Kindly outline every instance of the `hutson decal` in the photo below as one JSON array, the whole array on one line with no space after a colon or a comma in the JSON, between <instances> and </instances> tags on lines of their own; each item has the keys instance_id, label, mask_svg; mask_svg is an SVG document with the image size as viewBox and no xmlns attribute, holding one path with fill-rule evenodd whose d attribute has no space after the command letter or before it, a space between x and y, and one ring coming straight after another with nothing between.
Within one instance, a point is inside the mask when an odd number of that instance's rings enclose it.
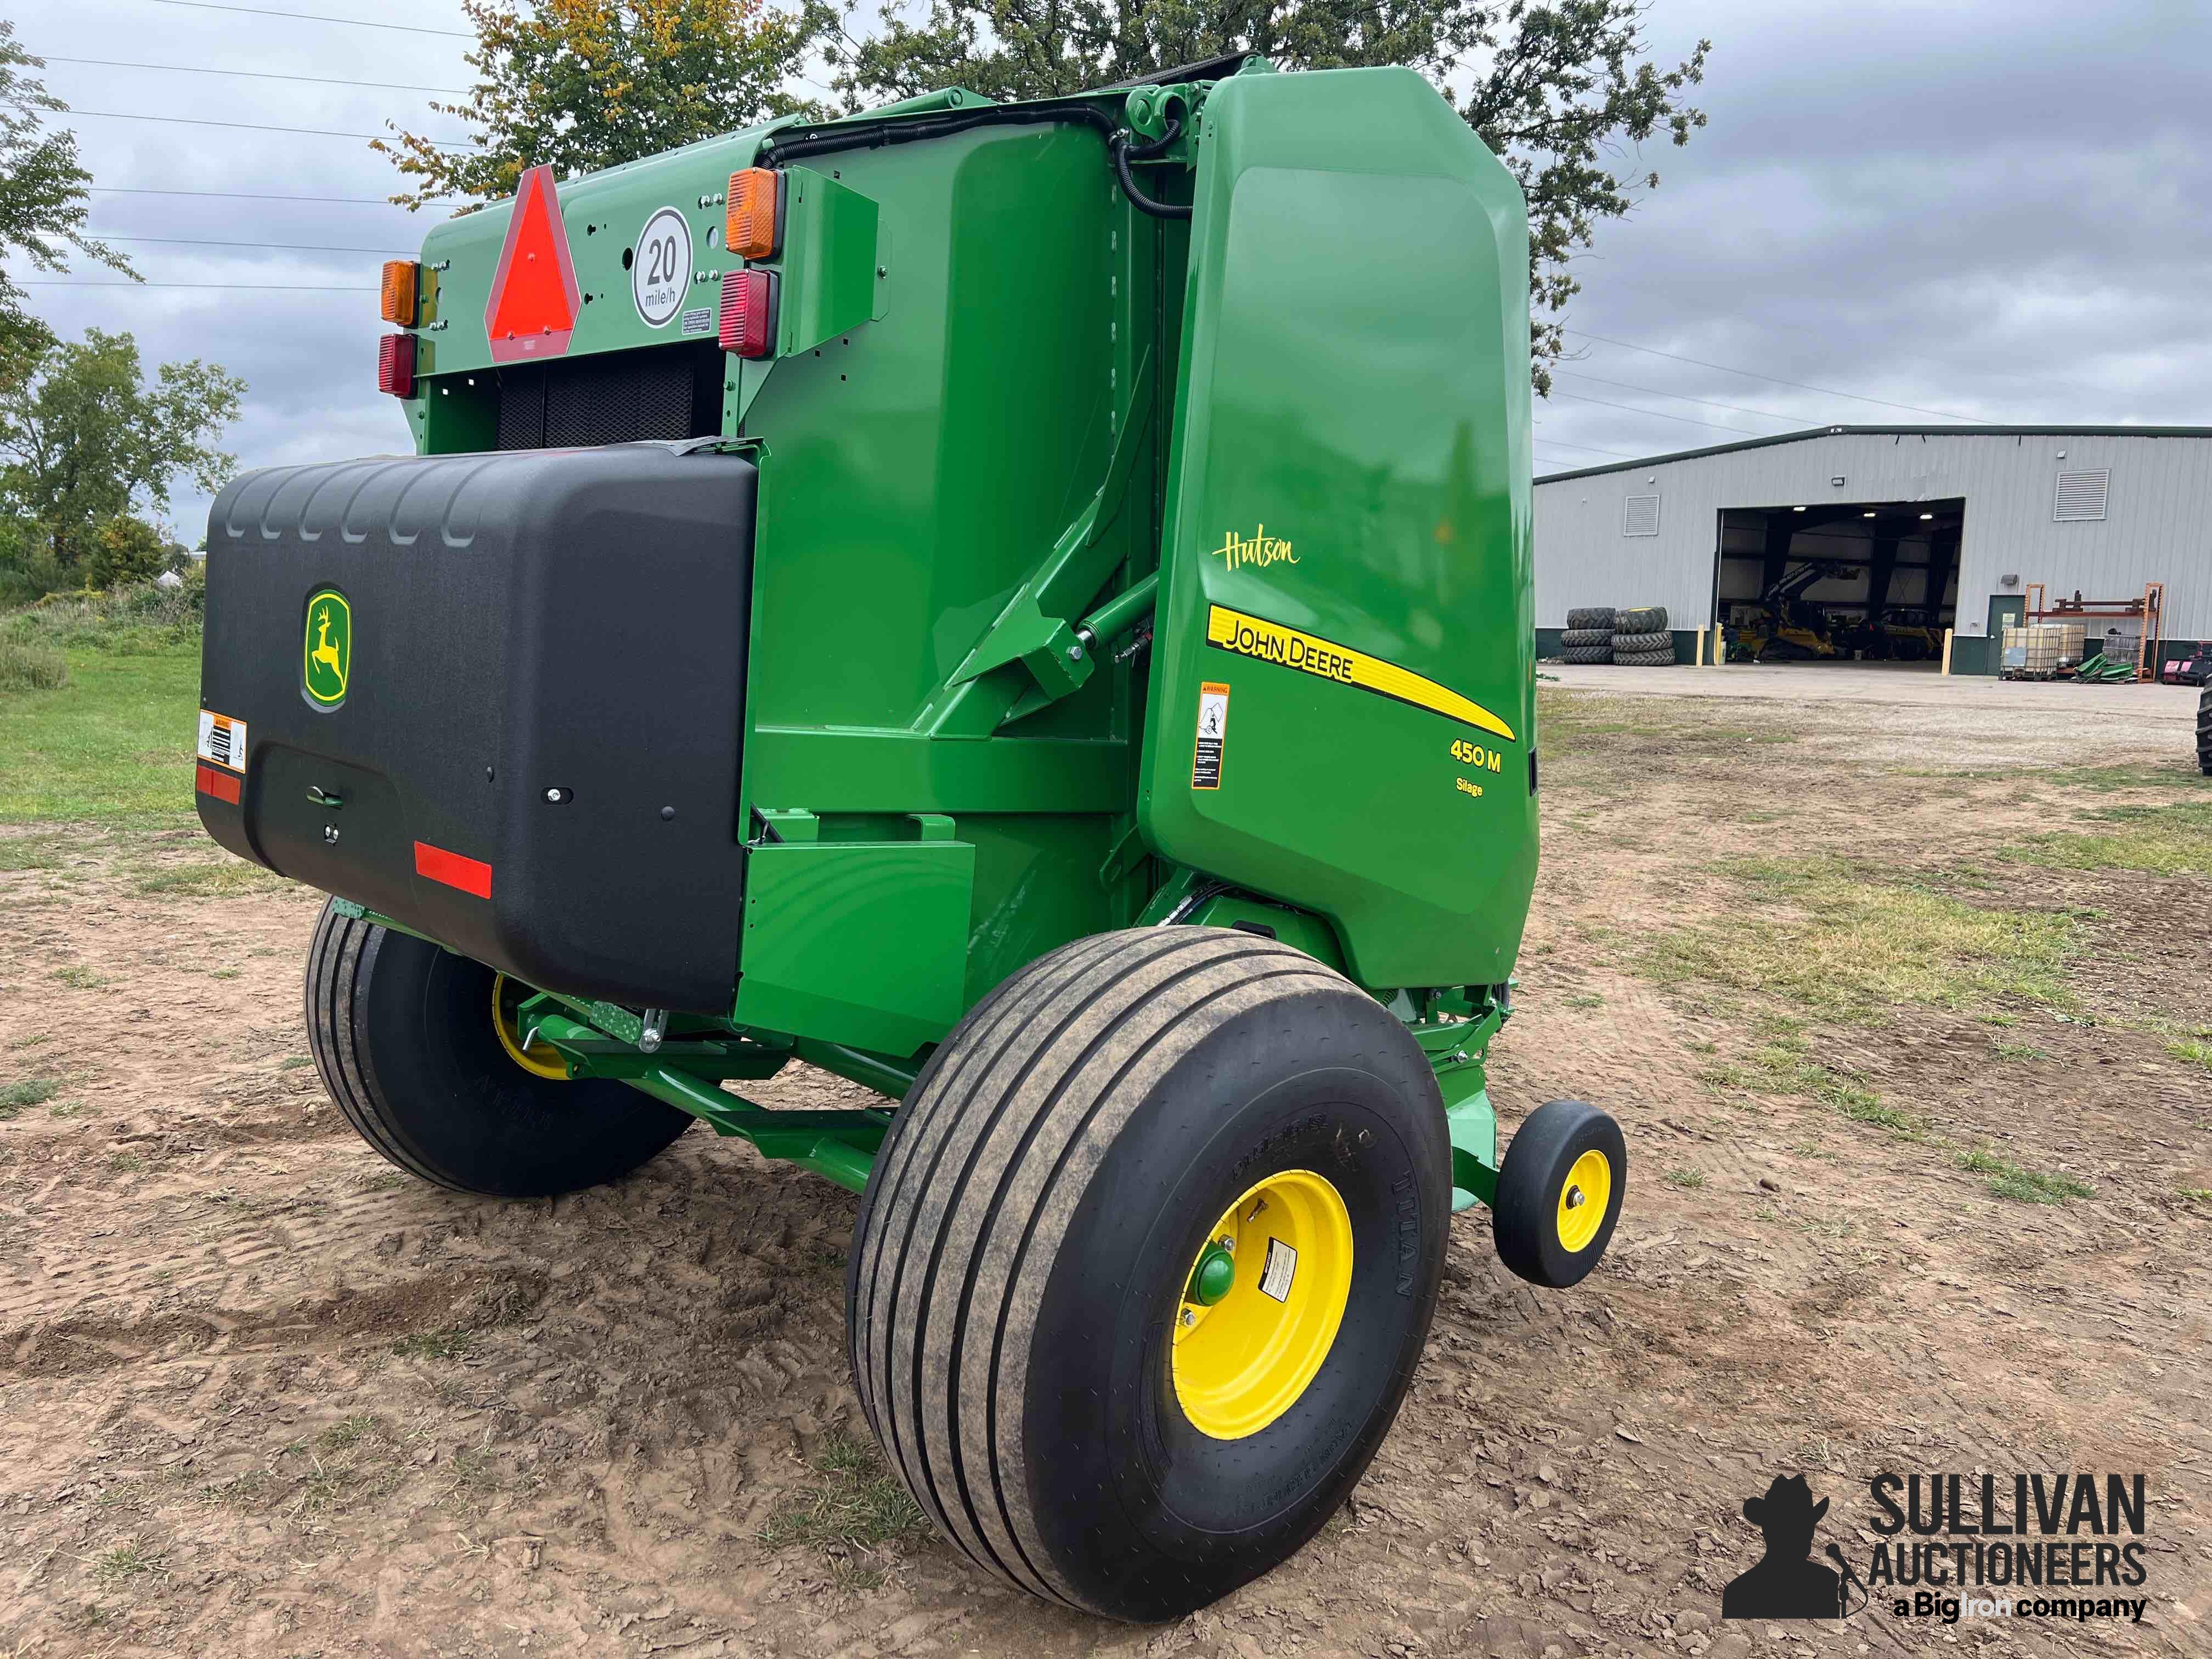
<instances>
[{"instance_id":1,"label":"hutson decal","mask_svg":"<svg viewBox=\"0 0 2212 1659\"><path fill-rule=\"evenodd\" d=\"M2144 1622L2150 1607L2146 1536L2149 1500L2145 1474L2071 1472L1884 1473L1867 1480L1863 1513L1832 1530L1856 1541L1850 1552L1818 1536L1832 1500L1814 1495L1801 1474L1774 1477L1764 1493L1746 1499L1741 1513L1764 1540L1761 1557L1725 1584L1722 1615L1727 1620L1846 1619L1863 1612L1952 1625L1974 1618L2080 1623Z\"/></svg>"}]
</instances>

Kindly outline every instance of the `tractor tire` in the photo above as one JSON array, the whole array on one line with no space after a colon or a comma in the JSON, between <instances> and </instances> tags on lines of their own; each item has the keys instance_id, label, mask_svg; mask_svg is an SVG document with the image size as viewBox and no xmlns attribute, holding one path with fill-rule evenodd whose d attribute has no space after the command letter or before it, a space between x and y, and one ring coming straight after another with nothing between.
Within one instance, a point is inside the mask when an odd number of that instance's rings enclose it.
<instances>
[{"instance_id":1,"label":"tractor tire","mask_svg":"<svg viewBox=\"0 0 2212 1659\"><path fill-rule=\"evenodd\" d=\"M940 1532L981 1569L1048 1601L1133 1622L1175 1620L1217 1600L1291 1557L1338 1510L1390 1426L1421 1353L1437 1298L1451 1194L1447 1126L1432 1071L1402 1023L1339 975L1288 946L1236 930L1172 926L1079 939L1027 965L969 1012L926 1064L883 1145L862 1199L847 1279L848 1351L859 1399L888 1460Z\"/></svg>"},{"instance_id":2,"label":"tractor tire","mask_svg":"<svg viewBox=\"0 0 2212 1659\"><path fill-rule=\"evenodd\" d=\"M1671 656L1674 647L1673 634L1662 630L1633 634L1616 632L1610 643L1617 657L1623 653L1648 653L1664 649Z\"/></svg>"},{"instance_id":3,"label":"tractor tire","mask_svg":"<svg viewBox=\"0 0 2212 1659\"><path fill-rule=\"evenodd\" d=\"M1561 659L1567 664L1601 664L1612 661L1613 654L1609 646L1564 647L1561 653Z\"/></svg>"},{"instance_id":4,"label":"tractor tire","mask_svg":"<svg viewBox=\"0 0 2212 1659\"><path fill-rule=\"evenodd\" d=\"M1562 648L1571 648L1603 646L1609 647L1614 637L1610 630L1602 629L1567 629L1562 633L1559 642Z\"/></svg>"},{"instance_id":5,"label":"tractor tire","mask_svg":"<svg viewBox=\"0 0 2212 1659\"><path fill-rule=\"evenodd\" d=\"M502 1198L548 1197L620 1179L665 1149L694 1121L690 1115L617 1081L569 1080L557 1055L535 1048L525 1051L499 999L523 994L490 969L419 939L341 913L326 902L313 939L306 972L305 1007L310 1049L327 1092L365 1141L393 1164L425 1181L460 1192Z\"/></svg>"},{"instance_id":6,"label":"tractor tire","mask_svg":"<svg viewBox=\"0 0 2212 1659\"><path fill-rule=\"evenodd\" d=\"M1611 1116L1581 1101L1554 1099L1532 1111L1508 1146L1500 1167L1493 1206L1494 1238L1500 1258L1508 1269L1528 1282L1550 1288L1569 1288L1588 1275L1602 1255L1615 1227L1626 1189L1627 1164L1623 1134Z\"/></svg>"},{"instance_id":7,"label":"tractor tire","mask_svg":"<svg viewBox=\"0 0 2212 1659\"><path fill-rule=\"evenodd\" d=\"M1569 630L1599 630L1610 632L1615 625L1615 610L1612 607L1586 607L1569 609L1565 624Z\"/></svg>"},{"instance_id":8,"label":"tractor tire","mask_svg":"<svg viewBox=\"0 0 2212 1659\"><path fill-rule=\"evenodd\" d=\"M1671 646L1662 650L1624 653L1615 650L1612 661L1617 665L1637 667L1660 667L1674 665L1676 659Z\"/></svg>"},{"instance_id":9,"label":"tractor tire","mask_svg":"<svg viewBox=\"0 0 2212 1659\"><path fill-rule=\"evenodd\" d=\"M2197 721L2197 755L2201 771L2204 775L2212 776L2212 684L2201 690Z\"/></svg>"},{"instance_id":10,"label":"tractor tire","mask_svg":"<svg viewBox=\"0 0 2212 1659\"><path fill-rule=\"evenodd\" d=\"M1614 616L1616 633L1637 635L1662 632L1668 629L1668 616L1664 605L1618 610Z\"/></svg>"}]
</instances>

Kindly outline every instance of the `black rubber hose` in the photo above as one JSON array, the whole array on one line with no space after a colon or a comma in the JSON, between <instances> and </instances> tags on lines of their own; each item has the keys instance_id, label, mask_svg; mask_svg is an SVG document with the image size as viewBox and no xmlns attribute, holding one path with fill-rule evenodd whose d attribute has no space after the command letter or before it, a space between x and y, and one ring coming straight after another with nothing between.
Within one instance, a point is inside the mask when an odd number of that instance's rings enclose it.
<instances>
[{"instance_id":1,"label":"black rubber hose","mask_svg":"<svg viewBox=\"0 0 2212 1659\"><path fill-rule=\"evenodd\" d=\"M1132 204L1150 216L1166 220L1188 220L1193 215L1193 205L1163 203L1146 196L1135 181L1130 165L1132 159L1142 159L1159 154L1175 142L1181 131L1180 122L1171 117L1164 137L1144 146L1132 146L1127 135L1118 134L1109 143L1120 184Z\"/></svg>"}]
</instances>

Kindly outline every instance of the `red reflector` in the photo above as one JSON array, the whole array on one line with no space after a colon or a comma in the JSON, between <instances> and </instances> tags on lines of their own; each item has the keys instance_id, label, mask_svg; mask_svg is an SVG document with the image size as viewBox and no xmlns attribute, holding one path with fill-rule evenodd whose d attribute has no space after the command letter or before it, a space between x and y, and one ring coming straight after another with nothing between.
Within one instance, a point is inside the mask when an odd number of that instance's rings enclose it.
<instances>
[{"instance_id":1,"label":"red reflector","mask_svg":"<svg viewBox=\"0 0 2212 1659\"><path fill-rule=\"evenodd\" d=\"M485 324L491 358L498 363L562 355L567 349L582 301L551 167L542 164L525 173L519 182L486 307Z\"/></svg>"},{"instance_id":2,"label":"red reflector","mask_svg":"<svg viewBox=\"0 0 2212 1659\"><path fill-rule=\"evenodd\" d=\"M491 896L492 866L418 841L414 843L415 866L419 875L488 900Z\"/></svg>"},{"instance_id":3,"label":"red reflector","mask_svg":"<svg viewBox=\"0 0 2212 1659\"><path fill-rule=\"evenodd\" d=\"M776 278L774 273L758 268L727 271L723 276L720 324L720 343L724 350L749 359L772 355L776 301Z\"/></svg>"},{"instance_id":4,"label":"red reflector","mask_svg":"<svg viewBox=\"0 0 2212 1659\"><path fill-rule=\"evenodd\" d=\"M379 340L378 386L380 392L404 398L414 396L416 338L412 334L386 334Z\"/></svg>"},{"instance_id":5,"label":"red reflector","mask_svg":"<svg viewBox=\"0 0 2212 1659\"><path fill-rule=\"evenodd\" d=\"M197 789L233 805L240 804L241 794L241 780L236 775L219 770L204 763L199 763L197 769Z\"/></svg>"}]
</instances>

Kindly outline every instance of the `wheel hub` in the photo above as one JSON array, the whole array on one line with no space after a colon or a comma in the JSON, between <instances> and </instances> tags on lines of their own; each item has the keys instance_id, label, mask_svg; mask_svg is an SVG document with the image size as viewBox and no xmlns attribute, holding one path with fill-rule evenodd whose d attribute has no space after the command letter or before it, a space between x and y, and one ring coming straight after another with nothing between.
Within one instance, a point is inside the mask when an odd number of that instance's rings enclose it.
<instances>
[{"instance_id":1,"label":"wheel hub","mask_svg":"<svg viewBox=\"0 0 2212 1659\"><path fill-rule=\"evenodd\" d=\"M1559 1198L1556 1224L1560 1244L1571 1254L1588 1247L1602 1223L1611 1195L1612 1166L1603 1152L1594 1149L1582 1153L1570 1170Z\"/></svg>"},{"instance_id":2,"label":"wheel hub","mask_svg":"<svg viewBox=\"0 0 2212 1659\"><path fill-rule=\"evenodd\" d=\"M518 1066L539 1078L566 1081L570 1076L567 1060L550 1044L535 1041L526 1047L521 1041L519 1011L522 1002L533 994L528 987L503 975L495 974L492 987L492 1018L501 1048Z\"/></svg>"},{"instance_id":3,"label":"wheel hub","mask_svg":"<svg viewBox=\"0 0 2212 1659\"><path fill-rule=\"evenodd\" d=\"M1260 1432L1291 1409L1317 1374L1333 1346L1348 1298L1353 1257L1350 1214L1334 1185L1312 1171L1289 1170L1254 1184L1222 1213L1192 1265L1176 1317L1171 1364L1176 1397L1191 1425L1212 1438L1237 1439Z\"/></svg>"}]
</instances>

